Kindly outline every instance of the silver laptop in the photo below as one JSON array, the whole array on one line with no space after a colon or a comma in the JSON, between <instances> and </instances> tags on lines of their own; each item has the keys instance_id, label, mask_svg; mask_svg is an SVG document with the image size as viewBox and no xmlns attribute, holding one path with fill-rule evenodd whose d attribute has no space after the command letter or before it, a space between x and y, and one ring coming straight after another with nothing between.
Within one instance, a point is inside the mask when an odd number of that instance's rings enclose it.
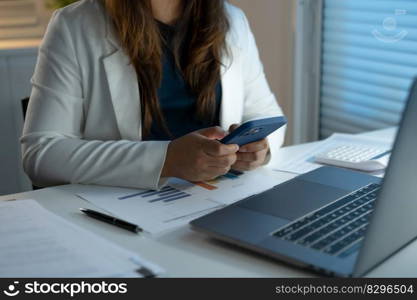
<instances>
[{"instance_id":1,"label":"silver laptop","mask_svg":"<svg viewBox=\"0 0 417 300\"><path fill-rule=\"evenodd\" d=\"M394 146L389 165L383 182L372 176L340 168L324 167L297 177L262 193L250 197L191 222L192 228L217 238L239 245L292 264L332 276L361 276L382 262L417 237L417 79L412 86Z\"/></svg>"}]
</instances>

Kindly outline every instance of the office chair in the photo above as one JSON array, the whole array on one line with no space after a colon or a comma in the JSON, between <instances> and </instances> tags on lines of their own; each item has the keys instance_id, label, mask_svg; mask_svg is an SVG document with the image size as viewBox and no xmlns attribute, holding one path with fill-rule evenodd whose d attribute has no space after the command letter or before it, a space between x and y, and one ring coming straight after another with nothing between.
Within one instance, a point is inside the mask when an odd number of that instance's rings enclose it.
<instances>
[{"instance_id":1,"label":"office chair","mask_svg":"<svg viewBox=\"0 0 417 300\"><path fill-rule=\"evenodd\" d=\"M23 116L23 120L25 120L27 110L29 102L29 97L27 97L21 100L21 104Z\"/></svg>"},{"instance_id":2,"label":"office chair","mask_svg":"<svg viewBox=\"0 0 417 300\"><path fill-rule=\"evenodd\" d=\"M23 119L25 122L25 119L30 98L28 97L25 98L21 100L21 106L23 115ZM42 188L32 185L33 190L38 190Z\"/></svg>"}]
</instances>

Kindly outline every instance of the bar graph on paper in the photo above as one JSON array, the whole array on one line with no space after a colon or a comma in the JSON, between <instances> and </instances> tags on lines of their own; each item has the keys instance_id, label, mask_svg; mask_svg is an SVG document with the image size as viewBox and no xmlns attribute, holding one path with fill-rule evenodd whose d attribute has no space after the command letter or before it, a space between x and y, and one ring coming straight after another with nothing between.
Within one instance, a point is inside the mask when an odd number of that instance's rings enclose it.
<instances>
[{"instance_id":1,"label":"bar graph on paper","mask_svg":"<svg viewBox=\"0 0 417 300\"><path fill-rule=\"evenodd\" d=\"M172 228L186 224L195 218L259 192L267 189L275 185L275 180L258 172L247 172L243 173L232 171L213 180L194 183L176 178L170 178L165 186L159 190L143 190L108 187L90 187L88 191L77 194L82 198L122 219L138 225L151 234L159 233Z\"/></svg>"},{"instance_id":2,"label":"bar graph on paper","mask_svg":"<svg viewBox=\"0 0 417 300\"><path fill-rule=\"evenodd\" d=\"M240 176L244 174L243 172L232 170L228 173L210 181L189 183L189 185L181 188L175 187L171 185L163 187L161 190L157 191L151 190L141 191L134 193L118 197L118 200L125 200L134 198L138 198L142 200L146 200L148 203L152 203L159 202L168 203L173 201L180 200L191 196L193 195L183 190L189 188L195 185L209 191L213 191L219 189L219 185L224 181L233 180L237 180Z\"/></svg>"},{"instance_id":3,"label":"bar graph on paper","mask_svg":"<svg viewBox=\"0 0 417 300\"><path fill-rule=\"evenodd\" d=\"M131 194L124 196L118 197L119 200L124 200L133 198L138 197L148 201L148 203L153 203L161 201L167 203L178 200L186 198L191 196L191 194L181 191L178 189L171 186L166 186L158 191L149 190Z\"/></svg>"},{"instance_id":4,"label":"bar graph on paper","mask_svg":"<svg viewBox=\"0 0 417 300\"><path fill-rule=\"evenodd\" d=\"M220 187L217 185L223 181L231 180L235 180L239 179L240 176L244 174L245 173L235 170L230 170L227 174L220 176L217 178L209 181L201 182L195 182L194 184L203 188L211 191L216 190Z\"/></svg>"}]
</instances>

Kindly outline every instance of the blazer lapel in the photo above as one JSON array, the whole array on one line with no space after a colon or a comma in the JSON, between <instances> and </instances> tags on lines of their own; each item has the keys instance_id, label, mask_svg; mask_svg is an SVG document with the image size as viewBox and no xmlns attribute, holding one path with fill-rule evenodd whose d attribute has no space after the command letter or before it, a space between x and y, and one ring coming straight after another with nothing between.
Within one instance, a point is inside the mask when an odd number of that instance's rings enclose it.
<instances>
[{"instance_id":1,"label":"blazer lapel","mask_svg":"<svg viewBox=\"0 0 417 300\"><path fill-rule=\"evenodd\" d=\"M113 30L109 20L107 23L107 38L113 47L113 52L104 58L103 61L115 114L118 127L122 139L135 140L141 140L141 111L139 90L136 71L130 62L130 60L121 48L119 43Z\"/></svg>"},{"instance_id":2,"label":"blazer lapel","mask_svg":"<svg viewBox=\"0 0 417 300\"><path fill-rule=\"evenodd\" d=\"M241 77L242 76L239 62L240 58L239 53L235 47L230 46L230 55L224 55L222 63L221 72L222 97L220 119L221 126L226 130L228 130L230 126L235 123L241 123L242 119L241 119L243 108L243 89Z\"/></svg>"}]
</instances>

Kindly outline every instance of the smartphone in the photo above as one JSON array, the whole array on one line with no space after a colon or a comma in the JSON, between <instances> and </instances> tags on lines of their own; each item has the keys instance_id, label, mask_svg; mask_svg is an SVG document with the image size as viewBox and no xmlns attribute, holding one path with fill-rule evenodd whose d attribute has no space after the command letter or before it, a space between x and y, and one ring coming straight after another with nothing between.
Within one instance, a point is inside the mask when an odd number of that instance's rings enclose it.
<instances>
[{"instance_id":1,"label":"smartphone","mask_svg":"<svg viewBox=\"0 0 417 300\"><path fill-rule=\"evenodd\" d=\"M224 144L236 144L241 146L264 139L269 135L281 127L287 124L287 119L283 116L278 117L274 117L254 120L245 122L228 135L219 141Z\"/></svg>"}]
</instances>

